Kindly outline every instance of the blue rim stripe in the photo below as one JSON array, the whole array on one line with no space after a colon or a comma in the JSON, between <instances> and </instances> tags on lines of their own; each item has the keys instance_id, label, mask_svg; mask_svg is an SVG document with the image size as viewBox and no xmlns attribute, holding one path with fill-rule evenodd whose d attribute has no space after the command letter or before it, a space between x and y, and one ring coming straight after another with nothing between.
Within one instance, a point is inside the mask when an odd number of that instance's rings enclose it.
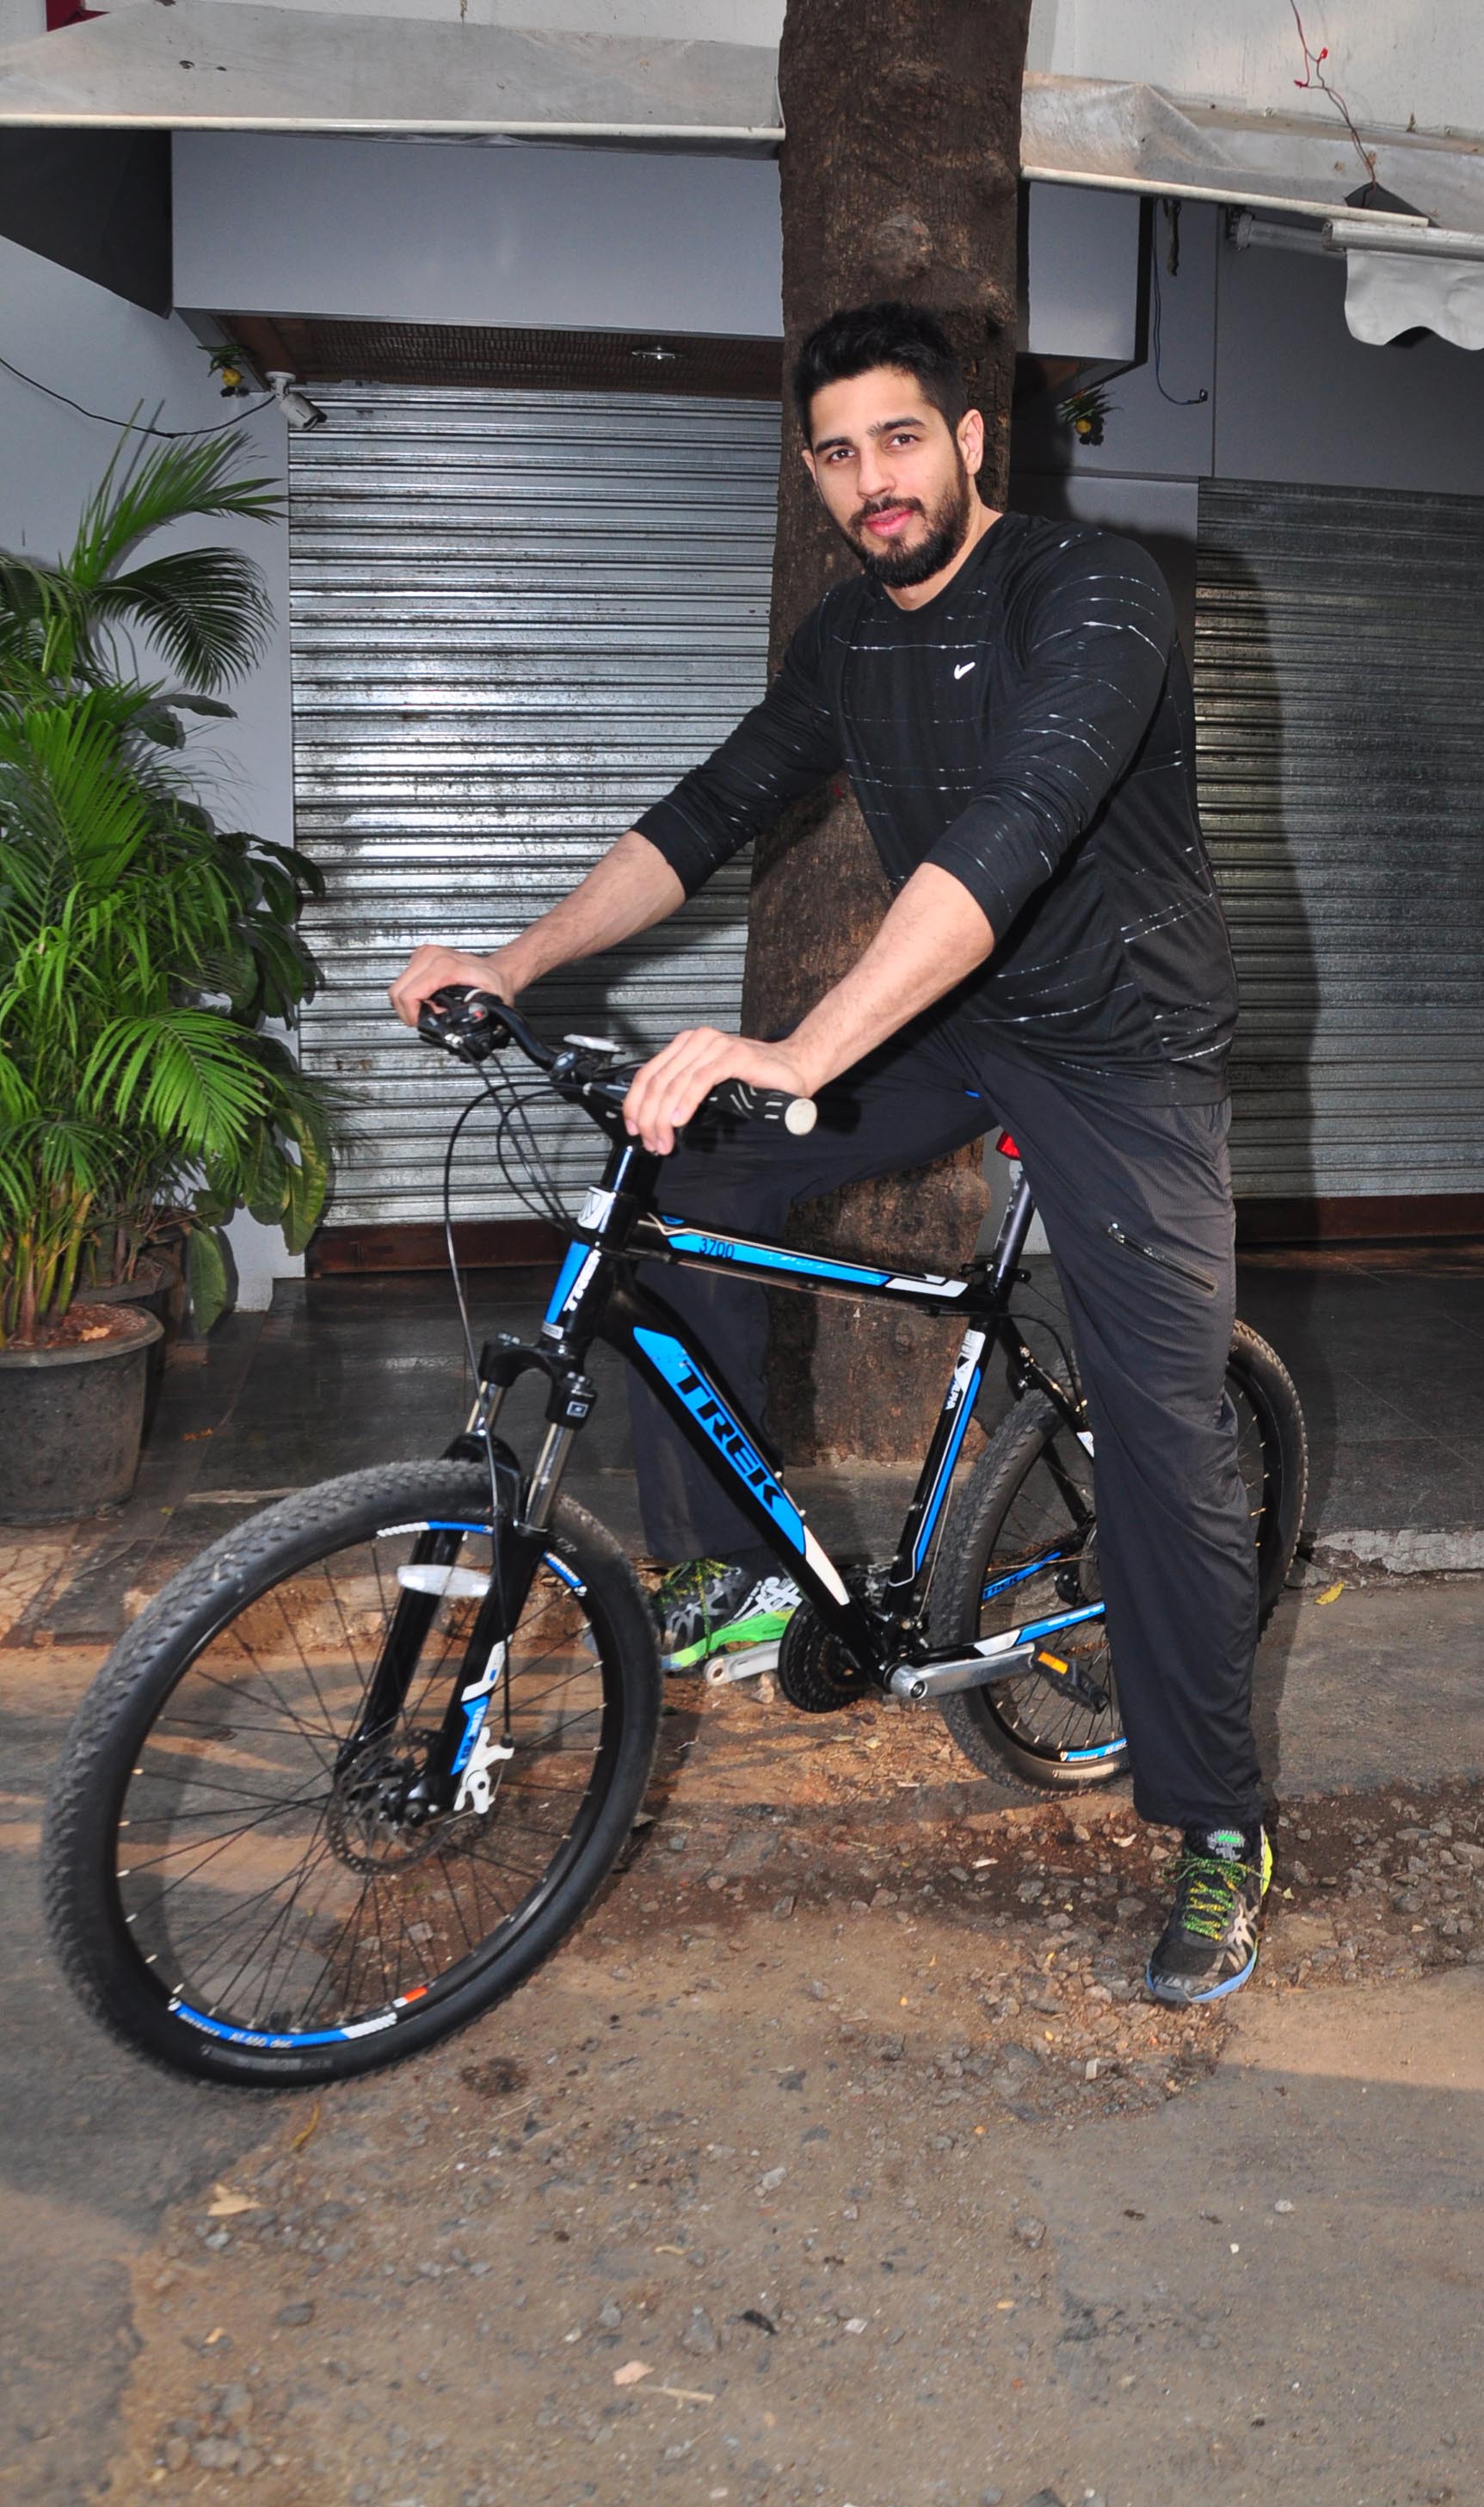
<instances>
[{"instance_id":1,"label":"blue rim stripe","mask_svg":"<svg viewBox=\"0 0 1484 2507\"><path fill-rule=\"evenodd\" d=\"M348 2041L395 2026L400 2014L394 2007L366 2020L325 2030L307 2032L284 2032L248 2029L221 2022L178 2000L170 2004L171 2015L184 2018L199 2029L230 2043L271 2050L290 2051Z\"/></svg>"},{"instance_id":2,"label":"blue rim stripe","mask_svg":"<svg viewBox=\"0 0 1484 2507\"><path fill-rule=\"evenodd\" d=\"M585 1596L587 1588L580 1579L552 1553L544 1553L543 1562L574 1594Z\"/></svg>"}]
</instances>

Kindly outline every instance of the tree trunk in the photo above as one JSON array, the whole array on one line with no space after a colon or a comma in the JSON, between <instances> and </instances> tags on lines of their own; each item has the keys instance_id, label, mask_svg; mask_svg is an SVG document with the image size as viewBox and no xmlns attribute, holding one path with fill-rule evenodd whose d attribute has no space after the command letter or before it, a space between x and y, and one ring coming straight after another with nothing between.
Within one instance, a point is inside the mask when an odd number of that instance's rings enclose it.
<instances>
[{"instance_id":1,"label":"tree trunk","mask_svg":"<svg viewBox=\"0 0 1484 2507\"><path fill-rule=\"evenodd\" d=\"M785 369L810 330L834 310L889 297L923 305L940 318L962 358L988 435L980 490L991 505L1005 496L1017 317L1017 199L1021 93L1031 0L788 0L779 59ZM897 1459L920 1454L945 1380L945 1328L872 1303L780 1295L775 1299L770 1420L791 1459ZM756 846L743 999L743 1032L774 1035L801 1017L862 954L890 901L871 839L843 781L788 816ZM930 1168L850 1188L799 1211L794 1240L819 1251L878 1254L926 1269L958 1269L970 1255L986 1203L980 1152L975 1147ZM774 668L798 622L857 562L828 523L800 458L800 435L786 392L770 645Z\"/></svg>"}]
</instances>

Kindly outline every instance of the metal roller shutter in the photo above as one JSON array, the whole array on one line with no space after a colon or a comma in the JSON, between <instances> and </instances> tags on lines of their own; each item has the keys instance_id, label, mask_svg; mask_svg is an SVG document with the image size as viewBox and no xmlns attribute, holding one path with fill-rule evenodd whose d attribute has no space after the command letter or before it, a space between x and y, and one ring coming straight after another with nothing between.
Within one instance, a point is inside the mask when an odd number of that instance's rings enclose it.
<instances>
[{"instance_id":1,"label":"metal roller shutter","mask_svg":"<svg viewBox=\"0 0 1484 2507\"><path fill-rule=\"evenodd\" d=\"M330 893L306 926L328 981L304 1020L305 1065L350 1092L352 1140L340 1164L330 1225L431 1220L441 1214L442 1156L449 1127L474 1083L391 1020L385 988L419 940L497 944L567 890L635 815L722 739L764 687L779 428L778 408L752 400L315 383L328 424L291 437L292 629L297 840L324 870ZM605 960L547 980L525 1005L546 1033L594 1032L651 1046L687 1022L735 1020L742 986L746 859L725 871L672 922ZM582 1118L537 1099L532 1117L543 1148L571 1193L593 1179L598 1138ZM525 1215L494 1167L472 1121L454 1206L461 1218L505 1219Z\"/></svg>"},{"instance_id":2,"label":"metal roller shutter","mask_svg":"<svg viewBox=\"0 0 1484 2507\"><path fill-rule=\"evenodd\" d=\"M1201 811L1235 940L1243 1010L1234 1064L1233 1163L1238 1194L1293 1197L1484 1191L1484 500L1219 482L1200 489L1196 664Z\"/></svg>"}]
</instances>

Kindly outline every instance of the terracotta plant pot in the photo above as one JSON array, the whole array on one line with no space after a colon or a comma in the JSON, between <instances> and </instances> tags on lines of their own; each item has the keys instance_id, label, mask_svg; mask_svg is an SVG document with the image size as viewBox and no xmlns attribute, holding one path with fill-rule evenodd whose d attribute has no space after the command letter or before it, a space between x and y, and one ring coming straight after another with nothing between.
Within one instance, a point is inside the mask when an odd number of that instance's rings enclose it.
<instances>
[{"instance_id":1,"label":"terracotta plant pot","mask_svg":"<svg viewBox=\"0 0 1484 2507\"><path fill-rule=\"evenodd\" d=\"M102 1329L102 1336L49 1349L0 1348L0 1522L36 1523L74 1520L126 1502L132 1488L139 1455L150 1352L163 1334L160 1320L135 1306L88 1303L73 1306L70 1318Z\"/></svg>"}]
</instances>

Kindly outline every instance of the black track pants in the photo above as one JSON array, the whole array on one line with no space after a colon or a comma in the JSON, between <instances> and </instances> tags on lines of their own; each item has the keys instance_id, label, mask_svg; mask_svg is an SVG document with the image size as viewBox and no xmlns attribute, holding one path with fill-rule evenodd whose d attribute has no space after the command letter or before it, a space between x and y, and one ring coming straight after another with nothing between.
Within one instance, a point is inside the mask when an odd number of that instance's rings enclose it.
<instances>
[{"instance_id":1,"label":"black track pants","mask_svg":"<svg viewBox=\"0 0 1484 2507\"><path fill-rule=\"evenodd\" d=\"M1100 1564L1139 1812L1155 1823L1246 1826L1261 1814L1260 1779L1249 1711L1257 1609L1255 1555L1224 1377L1235 1308L1234 1229L1226 1142L1229 1107L1113 1099L1069 1076L1009 1060L944 1028L909 1031L825 1095L816 1131L804 1140L753 1127L678 1151L662 1176L660 1208L724 1232L779 1237L792 1204L861 1178L923 1164L1002 1122L1015 1135L1064 1290L1094 1436ZM652 1554L667 1560L753 1549L758 1538L636 1379L631 1377L634 1449L646 1535ZM767 1312L763 1290L675 1266L654 1282L755 1418L763 1414ZM1118 1244L1109 1228L1180 1263L1191 1280ZM920 1258L911 1243L858 1250L912 1267Z\"/></svg>"}]
</instances>

